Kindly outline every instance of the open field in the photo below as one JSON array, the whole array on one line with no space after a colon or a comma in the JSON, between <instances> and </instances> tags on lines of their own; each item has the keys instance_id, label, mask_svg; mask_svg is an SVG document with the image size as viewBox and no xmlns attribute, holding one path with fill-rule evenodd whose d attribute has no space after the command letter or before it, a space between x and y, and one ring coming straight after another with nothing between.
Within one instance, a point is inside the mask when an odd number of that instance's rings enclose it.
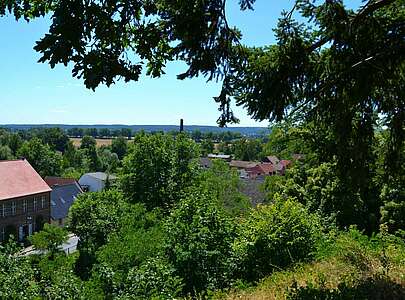
<instances>
[{"instance_id":1,"label":"open field","mask_svg":"<svg viewBox=\"0 0 405 300\"><path fill-rule=\"evenodd\" d=\"M112 139L96 139L97 147L106 146L110 146L112 143ZM76 148L80 147L81 142L81 138L70 138L70 139L73 143Z\"/></svg>"}]
</instances>

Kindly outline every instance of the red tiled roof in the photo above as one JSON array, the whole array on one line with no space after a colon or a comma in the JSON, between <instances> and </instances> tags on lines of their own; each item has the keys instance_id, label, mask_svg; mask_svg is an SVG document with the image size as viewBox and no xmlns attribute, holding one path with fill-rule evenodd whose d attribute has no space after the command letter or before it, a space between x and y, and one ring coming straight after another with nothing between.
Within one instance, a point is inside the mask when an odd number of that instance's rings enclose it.
<instances>
[{"instance_id":1,"label":"red tiled roof","mask_svg":"<svg viewBox=\"0 0 405 300\"><path fill-rule=\"evenodd\" d=\"M264 174L269 174L275 171L274 168L273 164L271 163L263 163L259 165L261 169L262 169Z\"/></svg>"},{"instance_id":2,"label":"red tiled roof","mask_svg":"<svg viewBox=\"0 0 405 300\"><path fill-rule=\"evenodd\" d=\"M47 176L44 180L49 186L50 187L57 185L61 186L66 185L73 184L77 182L74 178L70 178L54 177Z\"/></svg>"},{"instance_id":3,"label":"red tiled roof","mask_svg":"<svg viewBox=\"0 0 405 300\"><path fill-rule=\"evenodd\" d=\"M20 197L28 195L46 192L50 192L51 190L44 180L40 176L32 167L27 160L15 160L13 161L0 161L0 200L3 200Z\"/></svg>"},{"instance_id":4,"label":"red tiled roof","mask_svg":"<svg viewBox=\"0 0 405 300\"><path fill-rule=\"evenodd\" d=\"M292 162L289 160L281 160L280 163L285 167L289 166Z\"/></svg>"},{"instance_id":5,"label":"red tiled roof","mask_svg":"<svg viewBox=\"0 0 405 300\"><path fill-rule=\"evenodd\" d=\"M247 169L248 172L251 173L259 174L264 175L268 175L274 172L274 167L272 163L262 163L258 165Z\"/></svg>"}]
</instances>

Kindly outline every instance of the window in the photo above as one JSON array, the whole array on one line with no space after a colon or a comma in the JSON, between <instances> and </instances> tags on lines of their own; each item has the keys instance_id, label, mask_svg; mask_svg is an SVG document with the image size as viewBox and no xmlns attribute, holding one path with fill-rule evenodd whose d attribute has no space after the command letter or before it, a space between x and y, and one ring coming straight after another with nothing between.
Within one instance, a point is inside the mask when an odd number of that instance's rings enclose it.
<instances>
[{"instance_id":1,"label":"window","mask_svg":"<svg viewBox=\"0 0 405 300\"><path fill-rule=\"evenodd\" d=\"M27 211L27 199L24 199L23 202L23 212L26 213Z\"/></svg>"},{"instance_id":2,"label":"window","mask_svg":"<svg viewBox=\"0 0 405 300\"><path fill-rule=\"evenodd\" d=\"M34 197L33 202L33 211L36 211L37 209L37 197Z\"/></svg>"},{"instance_id":3,"label":"window","mask_svg":"<svg viewBox=\"0 0 405 300\"><path fill-rule=\"evenodd\" d=\"M47 197L43 196L41 198L41 207L42 209L45 208L46 204L46 198Z\"/></svg>"},{"instance_id":4,"label":"window","mask_svg":"<svg viewBox=\"0 0 405 300\"><path fill-rule=\"evenodd\" d=\"M16 202L14 201L12 202L11 213L13 216L16 215Z\"/></svg>"}]
</instances>

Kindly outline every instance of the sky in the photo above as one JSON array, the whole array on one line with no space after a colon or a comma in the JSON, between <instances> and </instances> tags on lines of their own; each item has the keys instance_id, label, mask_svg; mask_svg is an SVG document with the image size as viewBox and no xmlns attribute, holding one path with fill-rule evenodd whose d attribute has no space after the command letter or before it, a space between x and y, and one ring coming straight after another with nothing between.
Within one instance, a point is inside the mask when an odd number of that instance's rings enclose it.
<instances>
[{"instance_id":1,"label":"sky","mask_svg":"<svg viewBox=\"0 0 405 300\"><path fill-rule=\"evenodd\" d=\"M33 50L35 44L48 30L51 21L49 17L37 19L28 23L24 21L16 22L12 16L0 17L0 36L2 43L0 47L0 101L1 107L0 124L93 124L176 125L182 117L186 125L215 125L219 115L218 107L212 98L218 95L221 87L220 83L208 82L203 78L177 80L176 75L185 71L186 67L180 62L172 62L167 67L165 75L157 79L152 79L144 76L137 82L126 83L118 82L111 87L99 86L94 92L85 88L83 81L72 77L70 67L59 65L52 69L45 63L36 63L41 56ZM293 0L257 0L254 11L240 11L236 0L230 0L227 9L229 23L238 27L243 33L242 43L252 46L260 46L275 43L273 30L282 10L290 10L293 6ZM235 107L234 111L241 122L236 126L268 126L268 122L256 122L250 118L242 107ZM347 6L358 7L360 0L344 1Z\"/></svg>"}]
</instances>

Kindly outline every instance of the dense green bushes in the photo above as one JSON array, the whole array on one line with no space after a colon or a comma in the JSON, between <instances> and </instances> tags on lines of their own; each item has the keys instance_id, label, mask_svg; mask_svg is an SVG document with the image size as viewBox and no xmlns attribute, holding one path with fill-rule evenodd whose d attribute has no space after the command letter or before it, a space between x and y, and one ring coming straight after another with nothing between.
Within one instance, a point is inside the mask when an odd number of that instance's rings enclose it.
<instances>
[{"instance_id":1,"label":"dense green bushes","mask_svg":"<svg viewBox=\"0 0 405 300\"><path fill-rule=\"evenodd\" d=\"M166 261L160 258L152 258L147 260L138 268L134 268L130 270L124 284L124 292L117 298L122 299L173 299L181 295L183 287L182 279L176 275L175 269Z\"/></svg>"},{"instance_id":2,"label":"dense green bushes","mask_svg":"<svg viewBox=\"0 0 405 300\"><path fill-rule=\"evenodd\" d=\"M166 222L165 229L166 238L165 245L165 253L168 260L174 267L178 276L183 278L185 285L184 291L187 293L200 293L208 289L224 288L228 285L231 278L232 268L231 262L232 254L232 243L234 239L234 225L231 220L218 205L216 199L206 194L196 191L191 193L177 205L169 217Z\"/></svg>"},{"instance_id":3,"label":"dense green bushes","mask_svg":"<svg viewBox=\"0 0 405 300\"><path fill-rule=\"evenodd\" d=\"M364 228L374 220L376 226L379 216L374 214L369 202L365 203L359 195L343 189L340 180L335 173L336 166L332 161L313 165L306 161L299 162L283 176L274 176L267 180L266 187L272 192L267 204L251 208L247 198L239 192L241 184L238 174L221 161L214 161L211 170L202 170L196 165L198 153L195 143L181 134L175 138L160 134L152 135L138 134L123 161L123 167L120 171L119 186L100 193L82 194L71 207L69 217L69 230L79 236L78 253L68 256L55 250L59 230L47 227L32 239L39 248L50 250L53 255L40 255L27 258L8 255L17 251L0 249L0 279L4 284L0 288L0 296L13 299L19 295L28 298L142 299L169 299L185 297L208 298L218 290L226 291L237 286L251 286L261 281L266 275L294 273L298 267L332 260L330 264L346 262L349 271L369 272L377 264L384 274L399 272L396 268L404 262L404 255L392 255L405 249L402 239L387 234L387 227L392 231L403 227L403 194L399 180L384 186L380 197L383 201L382 221L387 222L381 233L367 236L354 228L342 233L339 228L356 223ZM291 297L307 295L319 297L326 293L344 295L365 290L343 283L341 293L317 286L312 288L309 279L307 287L292 288ZM76 160L75 150L68 144L65 154L72 154L72 160ZM366 284L379 285L378 277L367 278ZM360 278L347 275L362 287ZM46 243L51 239L40 238L50 236L55 243ZM108 150L102 157L109 161ZM92 139L84 139L93 145Z\"/></svg>"},{"instance_id":4,"label":"dense green bushes","mask_svg":"<svg viewBox=\"0 0 405 300\"><path fill-rule=\"evenodd\" d=\"M182 191L191 184L194 179L197 165L198 151L197 145L184 135L178 135L175 140L172 136L158 134L156 135L139 135L135 137L135 143L131 145L128 150L128 154L123 161L123 166L120 177L120 186L125 195L133 202L142 202L150 209L157 207L170 208L180 196Z\"/></svg>"},{"instance_id":5,"label":"dense green bushes","mask_svg":"<svg viewBox=\"0 0 405 300\"><path fill-rule=\"evenodd\" d=\"M302 205L290 199L284 200L280 198L275 200L274 204L266 206L259 206L256 210L252 210L246 220L239 225L238 236L234 244L235 256L240 274L243 278L249 281L254 281L259 279L275 270L280 270L294 263L311 258L315 249L316 243L320 237L322 228L318 219L315 215L311 215Z\"/></svg>"}]
</instances>

